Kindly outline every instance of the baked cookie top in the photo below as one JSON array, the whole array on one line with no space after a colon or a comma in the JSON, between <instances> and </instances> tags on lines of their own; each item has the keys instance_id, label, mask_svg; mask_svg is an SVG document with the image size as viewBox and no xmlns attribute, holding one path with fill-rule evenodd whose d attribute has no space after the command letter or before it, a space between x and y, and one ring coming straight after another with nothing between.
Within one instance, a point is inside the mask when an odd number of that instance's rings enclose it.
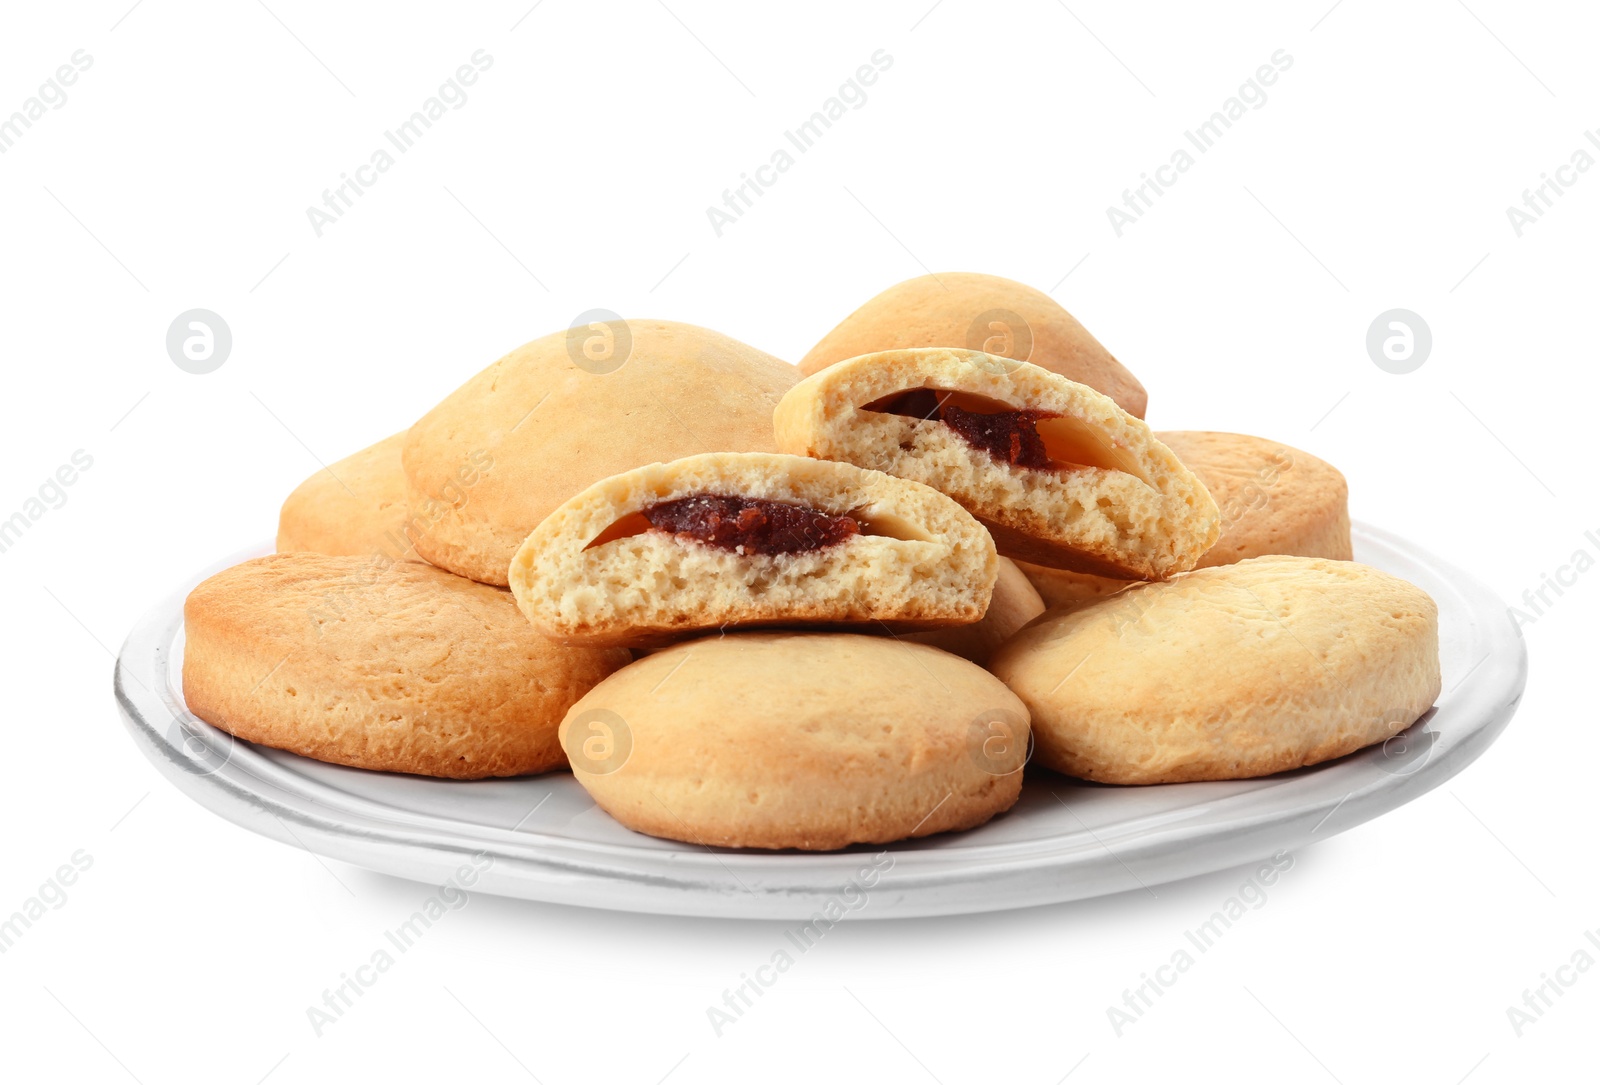
<instances>
[{"instance_id":1,"label":"baked cookie top","mask_svg":"<svg viewBox=\"0 0 1600 1085\"><path fill-rule=\"evenodd\" d=\"M781 395L800 377L795 367L745 344L703 328L659 320L629 320L578 327L544 337L515 350L464 384L414 425L402 450L408 495L413 507L439 501L444 509L415 540L420 554L435 565L486 583L506 586L509 561L528 534L561 503L595 481L641 465L707 451L773 451L770 415Z\"/></svg>"},{"instance_id":2,"label":"baked cookie top","mask_svg":"<svg viewBox=\"0 0 1600 1085\"><path fill-rule=\"evenodd\" d=\"M409 538L407 502L400 455L407 434L401 432L313 473L290 494L281 508L276 543L279 552L303 551L335 556L383 556L391 560L421 560Z\"/></svg>"},{"instance_id":3,"label":"baked cookie top","mask_svg":"<svg viewBox=\"0 0 1600 1085\"><path fill-rule=\"evenodd\" d=\"M1385 739L1409 726L1431 706L1439 691L1437 605L1423 590L1396 577L1357 563L1291 556L1267 556L1193 572L1163 583L1137 584L1106 598L1048 612L1016 635L991 659L991 669L1030 705L1040 763L1103 783L1144 783L1257 776L1315 763Z\"/></svg>"},{"instance_id":4,"label":"baked cookie top","mask_svg":"<svg viewBox=\"0 0 1600 1085\"><path fill-rule=\"evenodd\" d=\"M605 810L636 831L702 844L739 847L829 849L857 843L879 843L978 825L1016 802L1028 749L1026 708L1003 684L979 667L933 648L880 637L838 633L757 632L689 640L641 659L600 684L572 708L562 725L562 740L579 781Z\"/></svg>"},{"instance_id":5,"label":"baked cookie top","mask_svg":"<svg viewBox=\"0 0 1600 1085\"><path fill-rule=\"evenodd\" d=\"M809 376L839 361L870 353L912 347L945 347L977 350L1034 364L1102 392L1138 418L1146 414L1147 396L1142 384L1054 299L1037 289L1000 277L976 273L950 272L913 278L887 289L862 305L817 343L800 362L800 370Z\"/></svg>"},{"instance_id":6,"label":"baked cookie top","mask_svg":"<svg viewBox=\"0 0 1600 1085\"><path fill-rule=\"evenodd\" d=\"M185 602L184 694L191 712L238 737L332 762L366 768L464 778L540 772L563 764L555 729L567 707L600 679L629 661L627 652L568 648L541 638L526 624L507 591L473 582L420 563L388 563L359 558L287 553L260 558L225 570L197 586Z\"/></svg>"}]
</instances>

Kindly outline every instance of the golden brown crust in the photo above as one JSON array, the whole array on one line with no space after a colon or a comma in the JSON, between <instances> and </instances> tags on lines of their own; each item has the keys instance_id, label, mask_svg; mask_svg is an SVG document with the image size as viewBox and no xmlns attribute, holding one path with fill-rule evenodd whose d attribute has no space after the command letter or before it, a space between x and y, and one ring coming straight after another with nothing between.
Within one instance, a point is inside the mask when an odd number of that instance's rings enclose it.
<instances>
[{"instance_id":1,"label":"golden brown crust","mask_svg":"<svg viewBox=\"0 0 1600 1085\"><path fill-rule=\"evenodd\" d=\"M1023 284L991 275L955 272L914 278L887 289L861 306L818 342L799 364L802 372L808 376L842 360L870 353L911 347L945 347L981 350L1034 364L1108 395L1131 414L1143 418L1148 402L1141 383L1074 318L1049 295Z\"/></svg>"},{"instance_id":2,"label":"golden brown crust","mask_svg":"<svg viewBox=\"0 0 1600 1085\"><path fill-rule=\"evenodd\" d=\"M185 603L184 697L193 714L242 739L353 767L466 779L542 772L565 764L555 733L562 715L582 694L629 659L627 652L567 648L538 637L521 616L508 592L469 581L423 564L374 562L358 558L294 553L273 555L230 568L199 585Z\"/></svg>"},{"instance_id":3,"label":"golden brown crust","mask_svg":"<svg viewBox=\"0 0 1600 1085\"><path fill-rule=\"evenodd\" d=\"M419 553L435 565L485 583L506 586L509 561L526 537L557 506L596 481L639 466L708 451L774 451L770 414L781 396L800 376L793 366L742 343L702 328L658 320L626 321L626 358L615 368L582 366L585 329L552 334L513 351L464 384L413 426L402 454L413 513L431 511L416 542Z\"/></svg>"},{"instance_id":4,"label":"golden brown crust","mask_svg":"<svg viewBox=\"0 0 1600 1085\"><path fill-rule=\"evenodd\" d=\"M767 453L708 453L663 464L652 464L602 480L566 501L532 532L510 563L510 581L519 606L538 631L567 643L650 647L694 631L763 625L862 625L901 631L977 622L987 609L999 559L985 529L956 503L932 488L848 464ZM863 532L833 546L792 554L744 554L649 529L596 546L590 544L619 522L657 503L706 494L776 501L856 519Z\"/></svg>"},{"instance_id":5,"label":"golden brown crust","mask_svg":"<svg viewBox=\"0 0 1600 1085\"><path fill-rule=\"evenodd\" d=\"M401 432L312 474L289 495L281 509L276 543L278 552L311 552L334 556L381 556L393 561L423 561L412 543L401 456L406 434Z\"/></svg>"},{"instance_id":6,"label":"golden brown crust","mask_svg":"<svg viewBox=\"0 0 1600 1085\"><path fill-rule=\"evenodd\" d=\"M906 635L906 639L933 646L985 666L993 652L1020 629L1045 610L1045 602L1015 562L1001 557L991 600L983 618L976 623Z\"/></svg>"},{"instance_id":7,"label":"golden brown crust","mask_svg":"<svg viewBox=\"0 0 1600 1085\"><path fill-rule=\"evenodd\" d=\"M1271 553L1348 560L1352 557L1347 483L1342 473L1327 462L1286 444L1248 435L1206 431L1162 431L1156 435L1201 479L1216 501L1222 516L1222 532L1217 542L1200 561L1199 567L1222 565Z\"/></svg>"},{"instance_id":8,"label":"golden brown crust","mask_svg":"<svg viewBox=\"0 0 1600 1085\"><path fill-rule=\"evenodd\" d=\"M926 646L862 635L815 633L747 633L687 641L641 659L598 685L568 712L561 736L579 781L603 809L632 829L658 836L712 846L825 850L975 827L1016 803L1027 749L1027 715L1021 703L997 680L973 664Z\"/></svg>"},{"instance_id":9,"label":"golden brown crust","mask_svg":"<svg viewBox=\"0 0 1600 1085\"><path fill-rule=\"evenodd\" d=\"M1162 583L1137 585L1108 598L1046 613L997 651L990 668L1019 695L1031 711L1039 765L1104 783L1141 784L1256 777L1318 763L1382 741L1412 725L1432 705L1440 690L1437 608L1426 592L1402 580L1356 563L1288 556L1269 556L1202 570Z\"/></svg>"},{"instance_id":10,"label":"golden brown crust","mask_svg":"<svg viewBox=\"0 0 1600 1085\"><path fill-rule=\"evenodd\" d=\"M1321 459L1285 444L1247 435L1204 431L1158 431L1155 435L1194 472L1218 504L1222 530L1216 543L1200 558L1196 568L1224 565L1253 557L1278 554L1346 560L1353 558L1346 481L1338 470ZM1131 585L1132 581L1022 563L1022 569L1051 609L1112 594Z\"/></svg>"}]
</instances>

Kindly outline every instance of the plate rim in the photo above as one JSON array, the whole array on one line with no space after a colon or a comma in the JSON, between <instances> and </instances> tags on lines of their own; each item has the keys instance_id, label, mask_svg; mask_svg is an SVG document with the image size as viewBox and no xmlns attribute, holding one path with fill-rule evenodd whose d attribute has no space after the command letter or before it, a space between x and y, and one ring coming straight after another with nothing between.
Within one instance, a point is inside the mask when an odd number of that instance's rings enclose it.
<instances>
[{"instance_id":1,"label":"plate rim","mask_svg":"<svg viewBox=\"0 0 1600 1085\"><path fill-rule=\"evenodd\" d=\"M259 545L237 553L185 580L140 618L118 652L112 685L120 713L137 746L167 779L210 811L263 836L366 868L424 882L471 858L487 854L495 861L480 887L503 895L635 912L738 918L804 918L839 891L861 856L889 852L895 856L891 899L868 913L876 917L960 914L1034 906L1148 886L1138 869L1158 883L1216 870L1346 831L1435 789L1471 764L1502 734L1524 695L1528 671L1527 643L1500 598L1478 579L1391 532L1355 521L1351 532L1367 549L1380 548L1426 568L1461 597L1486 654L1406 733L1432 734L1422 765L1407 774L1372 766L1375 746L1338 760L1269 778L1271 785L1115 822L1111 827L1051 837L961 845L949 834L894 844L815 853L699 848L586 841L457 821L350 794L306 776L292 788L270 778L288 770L189 713L169 679L170 653L182 634L183 601L193 586L214 572L269 551ZM1035 883L1015 896L971 894L971 882ZM1290 819L1279 797L1286 786L1317 793L1316 802L1294 802ZM254 756L207 765L219 747L238 744ZM1075 882L1041 877L1078 868L1098 870L1099 878ZM1466 717L1446 735L1427 729L1437 716ZM1211 845L1185 862L1172 862L1171 851L1184 845ZM1136 883L1107 888L1105 875L1117 866ZM172 715L168 728L155 726L152 709ZM1266 835L1293 845L1264 850ZM969 891L928 899L965 882ZM1318 836L1340 809L1348 814ZM197 740L205 743L203 753L184 748ZM1159 786L1204 789L1204 783Z\"/></svg>"}]
</instances>

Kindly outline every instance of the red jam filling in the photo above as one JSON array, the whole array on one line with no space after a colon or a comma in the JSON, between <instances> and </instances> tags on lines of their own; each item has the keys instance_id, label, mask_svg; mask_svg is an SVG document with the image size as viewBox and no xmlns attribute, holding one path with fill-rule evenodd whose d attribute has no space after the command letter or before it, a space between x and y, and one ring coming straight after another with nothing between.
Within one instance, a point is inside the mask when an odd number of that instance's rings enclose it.
<instances>
[{"instance_id":1,"label":"red jam filling","mask_svg":"<svg viewBox=\"0 0 1600 1085\"><path fill-rule=\"evenodd\" d=\"M652 528L715 547L745 554L790 554L810 552L837 545L862 532L859 524L852 516L834 516L806 506L753 497L704 494L660 502L640 511Z\"/></svg>"},{"instance_id":2,"label":"red jam filling","mask_svg":"<svg viewBox=\"0 0 1600 1085\"><path fill-rule=\"evenodd\" d=\"M952 393L923 388L899 393L866 405L865 410L943 422L970 445L986 452L995 459L1015 466L1041 470L1058 466L1050 457L1035 424L1040 420L1057 417L1055 413L1031 409L1009 410L999 403L996 410L968 410L954 403Z\"/></svg>"}]
</instances>

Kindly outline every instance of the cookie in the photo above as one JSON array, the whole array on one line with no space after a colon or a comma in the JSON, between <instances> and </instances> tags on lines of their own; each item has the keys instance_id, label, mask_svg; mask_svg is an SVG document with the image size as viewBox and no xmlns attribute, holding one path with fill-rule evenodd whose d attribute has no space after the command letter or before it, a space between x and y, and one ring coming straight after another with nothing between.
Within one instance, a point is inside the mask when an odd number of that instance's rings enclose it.
<instances>
[{"instance_id":1,"label":"cookie","mask_svg":"<svg viewBox=\"0 0 1600 1085\"><path fill-rule=\"evenodd\" d=\"M183 690L190 712L241 739L333 763L371 769L464 779L537 773L565 765L556 730L565 711L597 682L629 661L626 651L579 649L557 645L538 636L521 616L508 592L464 579L420 563L387 563L358 558L291 553L260 558L225 570L196 587L186 601Z\"/></svg>"},{"instance_id":2,"label":"cookie","mask_svg":"<svg viewBox=\"0 0 1600 1085\"><path fill-rule=\"evenodd\" d=\"M522 612L541 633L574 644L649 646L689 632L745 625L867 623L900 631L976 622L986 613L999 558L987 531L955 502L929 487L845 464L765 453L710 453L628 471L595 484L560 506L531 533L510 564L511 587Z\"/></svg>"},{"instance_id":3,"label":"cookie","mask_svg":"<svg viewBox=\"0 0 1600 1085\"><path fill-rule=\"evenodd\" d=\"M600 683L570 709L560 729L576 778L603 809L635 831L701 845L777 849L827 850L971 828L1010 808L1018 798L1028 743L1026 708L1002 683L976 665L933 648L887 638L840 633L761 632L689 640L641 659Z\"/></svg>"},{"instance_id":4,"label":"cookie","mask_svg":"<svg viewBox=\"0 0 1600 1085\"><path fill-rule=\"evenodd\" d=\"M809 376L835 363L864 354L912 347L945 347L978 350L1034 364L1104 393L1137 418L1145 416L1147 397L1142 384L1075 319L1049 295L1020 283L995 276L971 273L942 273L915 278L891 287L864 304L824 337L800 362L801 371Z\"/></svg>"},{"instance_id":5,"label":"cookie","mask_svg":"<svg viewBox=\"0 0 1600 1085\"><path fill-rule=\"evenodd\" d=\"M982 619L976 623L905 635L905 639L931 645L984 666L995 649L1046 609L1046 604L1017 564L1002 557L989 606Z\"/></svg>"},{"instance_id":6,"label":"cookie","mask_svg":"<svg viewBox=\"0 0 1600 1085\"><path fill-rule=\"evenodd\" d=\"M401 454L406 434L401 432L329 466L310 476L290 494L281 509L276 543L278 552L302 551L334 556L382 556L392 561L420 560L411 542Z\"/></svg>"},{"instance_id":7,"label":"cookie","mask_svg":"<svg viewBox=\"0 0 1600 1085\"><path fill-rule=\"evenodd\" d=\"M1437 605L1422 589L1365 565L1317 558L1270 556L1196 571L1164 583L1136 585L1106 599L1049 613L1020 632L994 655L990 667L1030 707L1038 764L1085 779L1118 785L1250 778L1316 764L1389 739L1426 713L1441 689Z\"/></svg>"},{"instance_id":8,"label":"cookie","mask_svg":"<svg viewBox=\"0 0 1600 1085\"><path fill-rule=\"evenodd\" d=\"M783 452L847 461L933 486L954 498L989 528L1002 555L1043 565L1129 579L1160 579L1191 568L1218 537L1217 508L1203 486L1142 422L1093 389L1033 365L966 350L923 348L866 355L841 362L803 380L783 397L773 418L777 442Z\"/></svg>"},{"instance_id":9,"label":"cookie","mask_svg":"<svg viewBox=\"0 0 1600 1085\"><path fill-rule=\"evenodd\" d=\"M1341 472L1321 459L1281 443L1242 434L1195 431L1159 431L1155 434L1204 484L1219 507L1222 528L1218 540L1197 562L1199 568L1228 564L1251 557L1278 554L1351 560L1352 554L1347 485ZM1128 586L1130 582L1024 564L1023 570L1051 608L1107 595Z\"/></svg>"},{"instance_id":10,"label":"cookie","mask_svg":"<svg viewBox=\"0 0 1600 1085\"><path fill-rule=\"evenodd\" d=\"M411 428L403 453L408 496L414 510L430 501L444 504L415 539L420 556L440 567L486 583L507 586L509 562L529 533L560 504L594 482L642 465L709 451L774 451L770 412L799 375L793 365L702 327L655 320L615 320L557 332L515 350L467 382Z\"/></svg>"}]
</instances>

